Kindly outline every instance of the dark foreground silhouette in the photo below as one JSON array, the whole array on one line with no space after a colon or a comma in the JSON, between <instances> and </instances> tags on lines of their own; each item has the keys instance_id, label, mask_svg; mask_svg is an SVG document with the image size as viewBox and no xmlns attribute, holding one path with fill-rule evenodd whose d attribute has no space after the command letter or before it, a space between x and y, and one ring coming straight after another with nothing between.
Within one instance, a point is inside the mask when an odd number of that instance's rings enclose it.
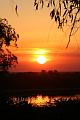
<instances>
[{"instance_id":1,"label":"dark foreground silhouette","mask_svg":"<svg viewBox=\"0 0 80 120\"><path fill-rule=\"evenodd\" d=\"M56 93L56 95L62 94L66 95L64 94L79 94L80 92L80 72L66 72L50 71L46 72L44 69L42 72L25 72L19 73L21 72L17 73L8 73L0 72L0 95L4 94L7 95L5 94L10 94L11 96L11 94L15 95L16 94L20 95L22 94L26 95L29 94L27 95L38 94L43 94L48 95L48 94L52 96L53 95Z\"/></svg>"},{"instance_id":2,"label":"dark foreground silhouette","mask_svg":"<svg viewBox=\"0 0 80 120\"><path fill-rule=\"evenodd\" d=\"M23 94L25 95L38 94L36 93L40 94L53 95L59 95L63 94L64 95L69 94L73 94L80 93L80 72L60 72L54 71L56 72L51 71L47 72L43 71L39 73L28 72L26 73L6 73L0 72L0 120L52 120L71 120L76 119L74 120L80 119L80 101L76 99L77 100L73 100L69 99L68 101L56 101L56 105L54 106L35 107L34 107L26 101L25 101L21 103L13 104L13 101L11 101L7 103L6 96L22 95Z\"/></svg>"},{"instance_id":3,"label":"dark foreground silhouette","mask_svg":"<svg viewBox=\"0 0 80 120\"><path fill-rule=\"evenodd\" d=\"M71 120L75 119L76 120L80 119L80 101L76 99L77 100L73 100L69 99L68 101L56 101L55 106L50 106L48 107L49 106L41 107L32 107L31 104L28 104L27 101L22 102L15 104L14 105L12 101L9 101L8 103L4 100L6 99L1 99L0 97L0 120Z\"/></svg>"},{"instance_id":4,"label":"dark foreground silhouette","mask_svg":"<svg viewBox=\"0 0 80 120\"><path fill-rule=\"evenodd\" d=\"M44 89L59 88L80 88L80 72L61 72L53 71L55 72L51 71L47 72L44 70L41 72L24 72L12 73L8 73L0 72L0 89L7 89L9 90L14 89L18 90L19 89L42 89L46 88Z\"/></svg>"}]
</instances>

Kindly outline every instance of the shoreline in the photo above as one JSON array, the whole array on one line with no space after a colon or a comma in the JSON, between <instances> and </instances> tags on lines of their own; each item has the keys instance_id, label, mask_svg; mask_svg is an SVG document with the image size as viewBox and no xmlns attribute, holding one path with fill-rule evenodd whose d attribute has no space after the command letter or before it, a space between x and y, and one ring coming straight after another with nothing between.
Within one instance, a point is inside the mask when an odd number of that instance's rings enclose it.
<instances>
[{"instance_id":1,"label":"shoreline","mask_svg":"<svg viewBox=\"0 0 80 120\"><path fill-rule=\"evenodd\" d=\"M45 95L50 96L60 96L60 95L64 96L68 95L67 96L73 95L80 94L80 88L56 88L52 89L24 89L20 90L22 89L18 90L0 90L0 96L34 96L40 94L40 95L44 95L45 97Z\"/></svg>"}]
</instances>

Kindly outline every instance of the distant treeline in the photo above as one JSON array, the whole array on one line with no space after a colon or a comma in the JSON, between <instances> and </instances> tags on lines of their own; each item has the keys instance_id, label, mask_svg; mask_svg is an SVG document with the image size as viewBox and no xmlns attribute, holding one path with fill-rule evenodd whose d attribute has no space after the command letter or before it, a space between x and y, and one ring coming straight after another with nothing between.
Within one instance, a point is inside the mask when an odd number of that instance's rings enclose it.
<instances>
[{"instance_id":1,"label":"distant treeline","mask_svg":"<svg viewBox=\"0 0 80 120\"><path fill-rule=\"evenodd\" d=\"M62 88L80 88L80 72L63 72L53 71L55 72L51 71L47 72L43 70L44 71L38 72L24 72L10 73L6 73L0 72L0 90L12 90L27 89L47 89Z\"/></svg>"}]
</instances>

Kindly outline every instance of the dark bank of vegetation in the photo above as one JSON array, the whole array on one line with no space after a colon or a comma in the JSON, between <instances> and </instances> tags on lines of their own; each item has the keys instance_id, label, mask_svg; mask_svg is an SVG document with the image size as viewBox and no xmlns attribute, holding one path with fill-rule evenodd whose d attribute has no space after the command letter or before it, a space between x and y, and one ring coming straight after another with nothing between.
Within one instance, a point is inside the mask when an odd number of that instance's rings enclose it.
<instances>
[{"instance_id":1,"label":"dark bank of vegetation","mask_svg":"<svg viewBox=\"0 0 80 120\"><path fill-rule=\"evenodd\" d=\"M2 99L2 102L0 97L0 119L3 120L16 120L14 119L19 120L42 120L40 119L49 120L53 119L56 120L65 120L80 119L80 101L76 99L77 100L73 100L69 99L68 101L59 101L61 102L57 101L56 103L56 106L52 106L48 107L49 106L41 107L32 107L31 104L28 104L27 101L25 101L22 103L12 104L11 100L8 104L5 100Z\"/></svg>"},{"instance_id":2,"label":"dark bank of vegetation","mask_svg":"<svg viewBox=\"0 0 80 120\"><path fill-rule=\"evenodd\" d=\"M53 21L53 22L57 23L57 27L58 29L62 29L62 31L64 31L66 27L69 32L68 35L69 36L67 46L66 44L66 49L67 49L71 40L71 37L78 31L80 27L79 22L80 24L80 0L33 0L35 9L38 10L40 6L42 8L43 8L46 2L47 8L50 8L51 12L50 10L50 16ZM8 20L5 18L0 17L0 70L6 71L13 67L15 67L16 64L18 64L18 59L15 55L10 52L12 51L9 51L9 47L12 46L18 47L17 46L17 41L19 37L19 33L18 35L15 30L12 26L8 24ZM18 16L18 4L16 4L15 0L11 0L12 4L15 6L14 9L17 16ZM12 44L13 42L13 46ZM5 48L4 46L5 44Z\"/></svg>"},{"instance_id":3,"label":"dark bank of vegetation","mask_svg":"<svg viewBox=\"0 0 80 120\"><path fill-rule=\"evenodd\" d=\"M36 90L39 92L38 90L45 90L46 93L48 88L48 90L55 89L63 89L68 90L68 89L72 92L71 90L74 89L75 92L75 88L79 93L80 89L80 72L67 72L49 71L47 73L44 69L42 72L30 72L14 73L3 73L3 71L0 75L0 91L9 90L26 90L33 89L33 91Z\"/></svg>"}]
</instances>

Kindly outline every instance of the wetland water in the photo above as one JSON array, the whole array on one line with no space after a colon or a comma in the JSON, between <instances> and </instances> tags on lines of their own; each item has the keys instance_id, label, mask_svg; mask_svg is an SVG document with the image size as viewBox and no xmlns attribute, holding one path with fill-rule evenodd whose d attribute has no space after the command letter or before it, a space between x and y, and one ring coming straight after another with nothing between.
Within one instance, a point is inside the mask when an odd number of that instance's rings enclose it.
<instances>
[{"instance_id":1,"label":"wetland water","mask_svg":"<svg viewBox=\"0 0 80 120\"><path fill-rule=\"evenodd\" d=\"M31 96L25 97L27 96L23 97L25 96L16 96L10 97L7 99L7 103L10 103L11 105L22 104L22 105L27 103L28 104L32 105L31 106L38 107L42 107L49 106L47 107L56 106L56 103L59 102L60 103L65 101L66 102L71 100L72 101L76 101L76 100L80 101L80 94L69 96L71 95L67 96L53 96L55 97L51 96L47 96L39 95L39 94L35 96Z\"/></svg>"},{"instance_id":2,"label":"wetland water","mask_svg":"<svg viewBox=\"0 0 80 120\"><path fill-rule=\"evenodd\" d=\"M29 89L27 92L21 91L15 91L14 95L12 92L13 91L6 91L6 94L0 96L0 120L15 120L13 119L22 120L42 120L40 119L49 120L53 119L58 120L71 120L75 118L75 120L78 119L80 119L80 94L75 94L69 95L71 94L65 95L60 95L55 93L55 95L52 95L46 92L46 94L36 94L35 92L31 92L31 95L29 91ZM22 92L25 94L23 96ZM29 94L27 94L28 92L29 92Z\"/></svg>"}]
</instances>

